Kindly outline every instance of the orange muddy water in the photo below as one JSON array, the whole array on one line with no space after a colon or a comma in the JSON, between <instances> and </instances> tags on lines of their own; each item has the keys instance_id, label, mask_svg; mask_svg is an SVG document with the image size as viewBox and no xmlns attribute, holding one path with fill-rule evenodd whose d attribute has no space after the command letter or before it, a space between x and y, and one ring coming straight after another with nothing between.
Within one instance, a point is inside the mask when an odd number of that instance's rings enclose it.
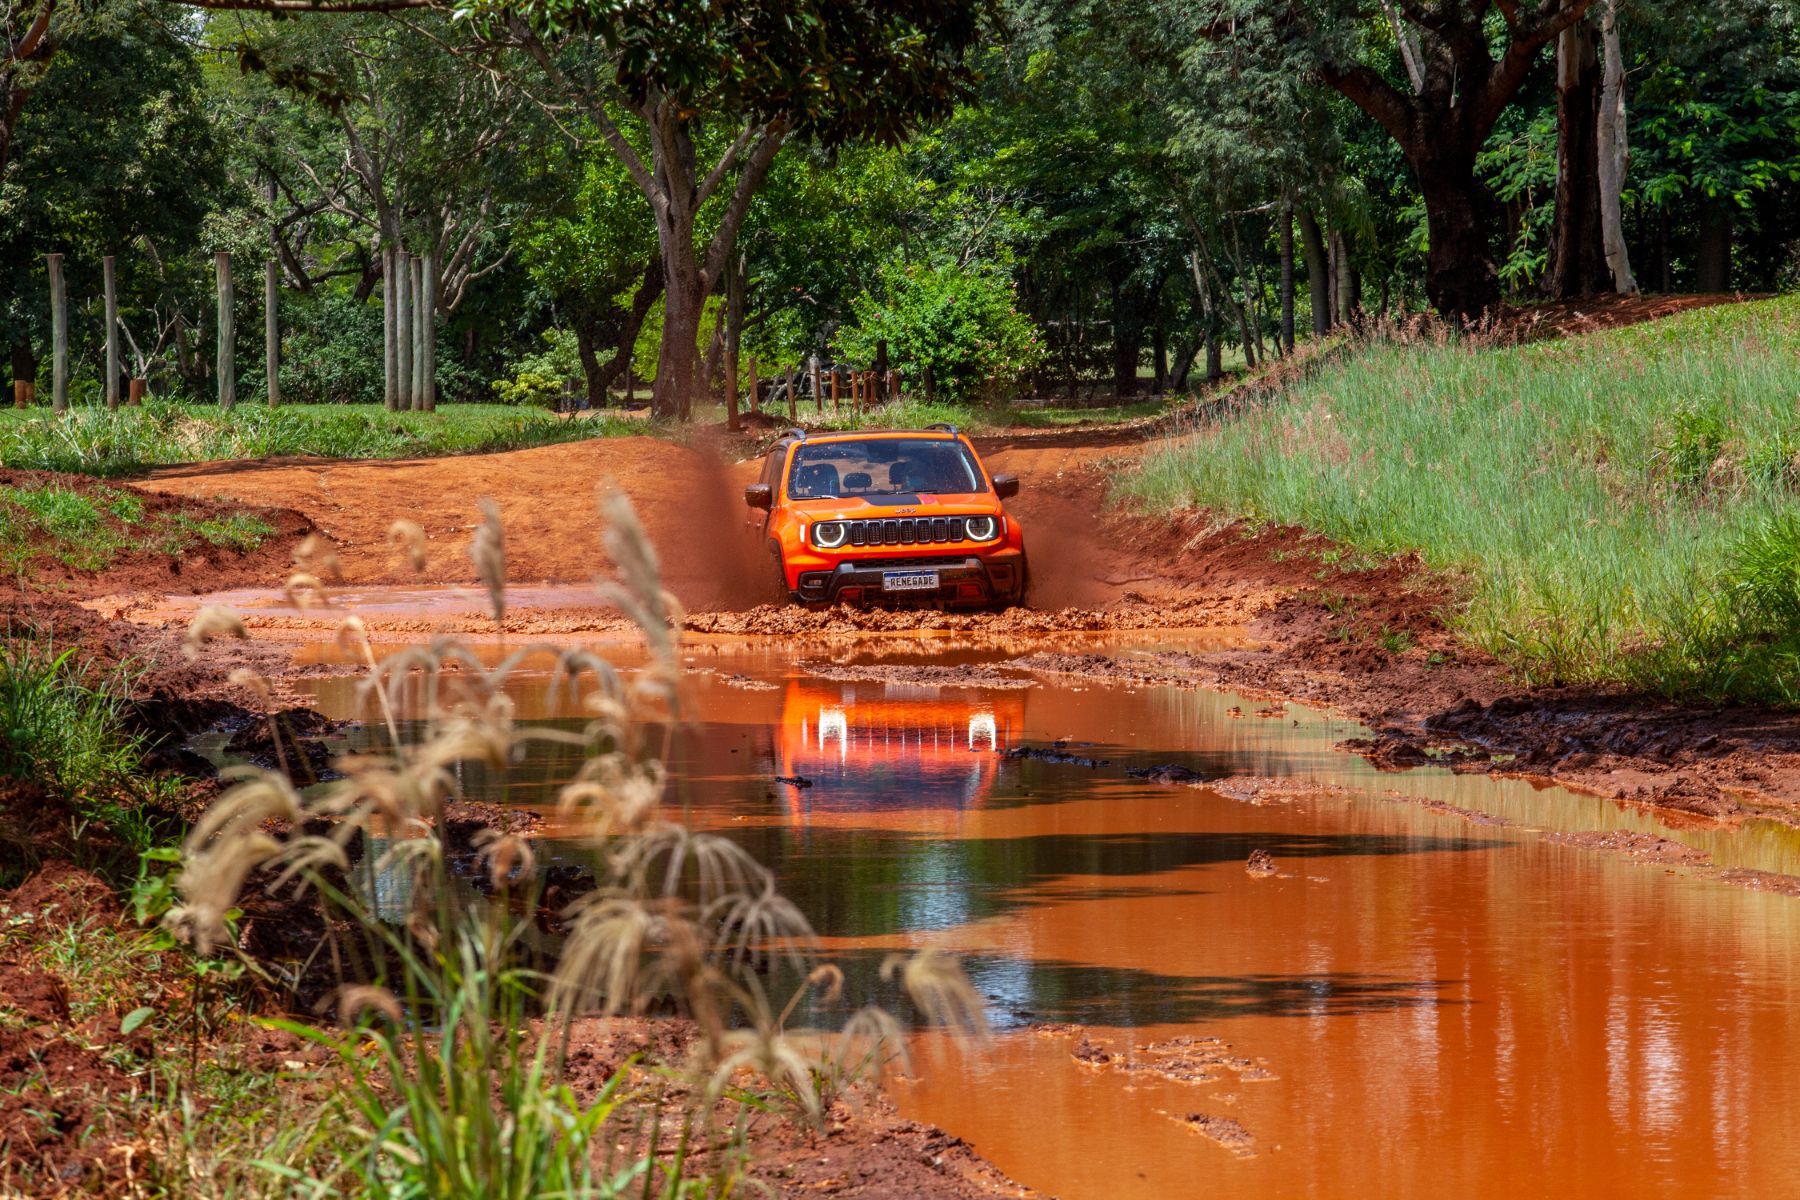
<instances>
[{"instance_id":1,"label":"orange muddy water","mask_svg":"<svg viewBox=\"0 0 1800 1200\"><path fill-rule=\"evenodd\" d=\"M1554 834L1600 830L1655 835L1707 852L1717 866L1800 873L1800 837L1773 824L1667 826L1646 812L1556 789L1430 769L1387 775L1332 747L1356 726L1207 691L1086 687L1012 671L977 652L839 654L816 662L780 646L719 642L692 649L691 727L679 736L672 791L704 823L740 838L773 867L858 989L882 995L877 966L888 949L931 943L961 952L997 1032L986 1048L934 1034L918 1037L917 1076L896 1093L905 1112L958 1134L1021 1183L1066 1200L1231 1196L1292 1197L1783 1196L1800 1187L1800 901L1723 882L1712 871L1564 844ZM502 800L545 806L566 763L532 761ZM542 675L515 679L522 717L558 720ZM305 681L331 716L361 716L351 682ZM1161 764L1188 768L1201 783L1161 783L1127 774ZM1094 767L1006 755L1055 744ZM549 857L583 858L550 823L544 843Z\"/></svg>"}]
</instances>

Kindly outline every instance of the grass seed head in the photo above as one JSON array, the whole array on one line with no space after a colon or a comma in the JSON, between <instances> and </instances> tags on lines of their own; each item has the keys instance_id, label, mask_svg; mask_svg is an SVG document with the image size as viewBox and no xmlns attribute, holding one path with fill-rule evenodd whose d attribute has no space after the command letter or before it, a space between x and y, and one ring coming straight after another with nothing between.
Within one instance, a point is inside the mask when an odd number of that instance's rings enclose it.
<instances>
[{"instance_id":1,"label":"grass seed head","mask_svg":"<svg viewBox=\"0 0 1800 1200\"><path fill-rule=\"evenodd\" d=\"M239 615L228 607L216 605L204 605L197 610L184 635L183 644L184 655L191 660L198 657L200 646L216 637L227 636L241 640L249 639L248 631Z\"/></svg>"},{"instance_id":2,"label":"grass seed head","mask_svg":"<svg viewBox=\"0 0 1800 1200\"><path fill-rule=\"evenodd\" d=\"M490 498L483 497L479 503L483 516L470 547L470 554L479 578L488 591L496 625L503 625L506 605L505 596L505 559L503 522L499 506Z\"/></svg>"},{"instance_id":3,"label":"grass seed head","mask_svg":"<svg viewBox=\"0 0 1800 1200\"><path fill-rule=\"evenodd\" d=\"M415 572L424 572L428 561L426 536L421 526L412 520L398 519L390 525L387 536L390 546L403 555Z\"/></svg>"}]
</instances>

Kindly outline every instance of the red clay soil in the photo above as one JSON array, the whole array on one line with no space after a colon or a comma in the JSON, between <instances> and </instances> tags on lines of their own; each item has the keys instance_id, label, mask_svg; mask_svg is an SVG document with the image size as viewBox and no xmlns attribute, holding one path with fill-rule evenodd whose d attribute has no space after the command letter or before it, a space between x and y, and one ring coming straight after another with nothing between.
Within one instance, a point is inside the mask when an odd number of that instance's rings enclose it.
<instances>
[{"instance_id":1,"label":"red clay soil","mask_svg":"<svg viewBox=\"0 0 1800 1200\"><path fill-rule=\"evenodd\" d=\"M33 962L23 948L27 939L53 937L117 922L121 914L112 890L101 880L61 863L44 870L0 901L0 916L8 925L0 940L0 1194L54 1195L69 1191L105 1192L125 1182L117 1150L136 1136L129 1110L140 1083L114 1061L123 1047L115 1017L107 1030L94 1023L79 1029L71 1017L69 984Z\"/></svg>"},{"instance_id":2,"label":"red clay soil","mask_svg":"<svg viewBox=\"0 0 1800 1200\"><path fill-rule=\"evenodd\" d=\"M217 463L161 469L136 485L146 492L229 498L240 502L294 509L304 514L336 545L346 584L472 583L477 578L468 553L484 496L498 503L506 527L507 580L515 583L586 582L607 571L597 501L603 490L616 487L630 497L661 556L666 586L693 611L742 607L770 598L753 539L745 533L741 488L752 469L729 467L707 453L656 438L628 436L493 454L393 461L278 460ZM389 542L389 531L397 519L413 520L425 530L429 549L424 571L415 573Z\"/></svg>"}]
</instances>

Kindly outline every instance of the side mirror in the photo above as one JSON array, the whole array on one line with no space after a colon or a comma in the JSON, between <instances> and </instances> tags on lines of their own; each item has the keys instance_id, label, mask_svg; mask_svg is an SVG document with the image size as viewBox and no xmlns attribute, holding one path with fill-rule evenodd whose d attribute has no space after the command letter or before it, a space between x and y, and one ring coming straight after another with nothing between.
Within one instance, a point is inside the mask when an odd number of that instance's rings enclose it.
<instances>
[{"instance_id":1,"label":"side mirror","mask_svg":"<svg viewBox=\"0 0 1800 1200\"><path fill-rule=\"evenodd\" d=\"M1008 474L999 474L992 477L992 481L996 495L1001 499L1006 499L1017 495L1020 489L1020 480L1016 475Z\"/></svg>"},{"instance_id":2,"label":"side mirror","mask_svg":"<svg viewBox=\"0 0 1800 1200\"><path fill-rule=\"evenodd\" d=\"M744 492L745 503L751 508L767 510L772 509L773 499L773 493L769 484L753 484L745 487Z\"/></svg>"}]
</instances>

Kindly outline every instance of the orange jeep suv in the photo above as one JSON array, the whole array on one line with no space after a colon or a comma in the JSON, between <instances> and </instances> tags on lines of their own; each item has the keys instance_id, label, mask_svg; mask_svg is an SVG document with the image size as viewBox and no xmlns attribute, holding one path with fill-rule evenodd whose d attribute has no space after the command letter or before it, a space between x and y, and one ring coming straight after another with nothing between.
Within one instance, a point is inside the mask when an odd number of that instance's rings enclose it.
<instances>
[{"instance_id":1,"label":"orange jeep suv","mask_svg":"<svg viewBox=\"0 0 1800 1200\"><path fill-rule=\"evenodd\" d=\"M1016 476L988 474L971 444L950 425L936 425L917 431L810 434L792 429L768 453L760 482L745 487L745 503L764 514L752 519L771 553L781 595L789 601L811 604L921 602L960 607L1001 607L1022 601L1028 581L1022 530L1001 504L1020 487Z\"/></svg>"}]
</instances>

